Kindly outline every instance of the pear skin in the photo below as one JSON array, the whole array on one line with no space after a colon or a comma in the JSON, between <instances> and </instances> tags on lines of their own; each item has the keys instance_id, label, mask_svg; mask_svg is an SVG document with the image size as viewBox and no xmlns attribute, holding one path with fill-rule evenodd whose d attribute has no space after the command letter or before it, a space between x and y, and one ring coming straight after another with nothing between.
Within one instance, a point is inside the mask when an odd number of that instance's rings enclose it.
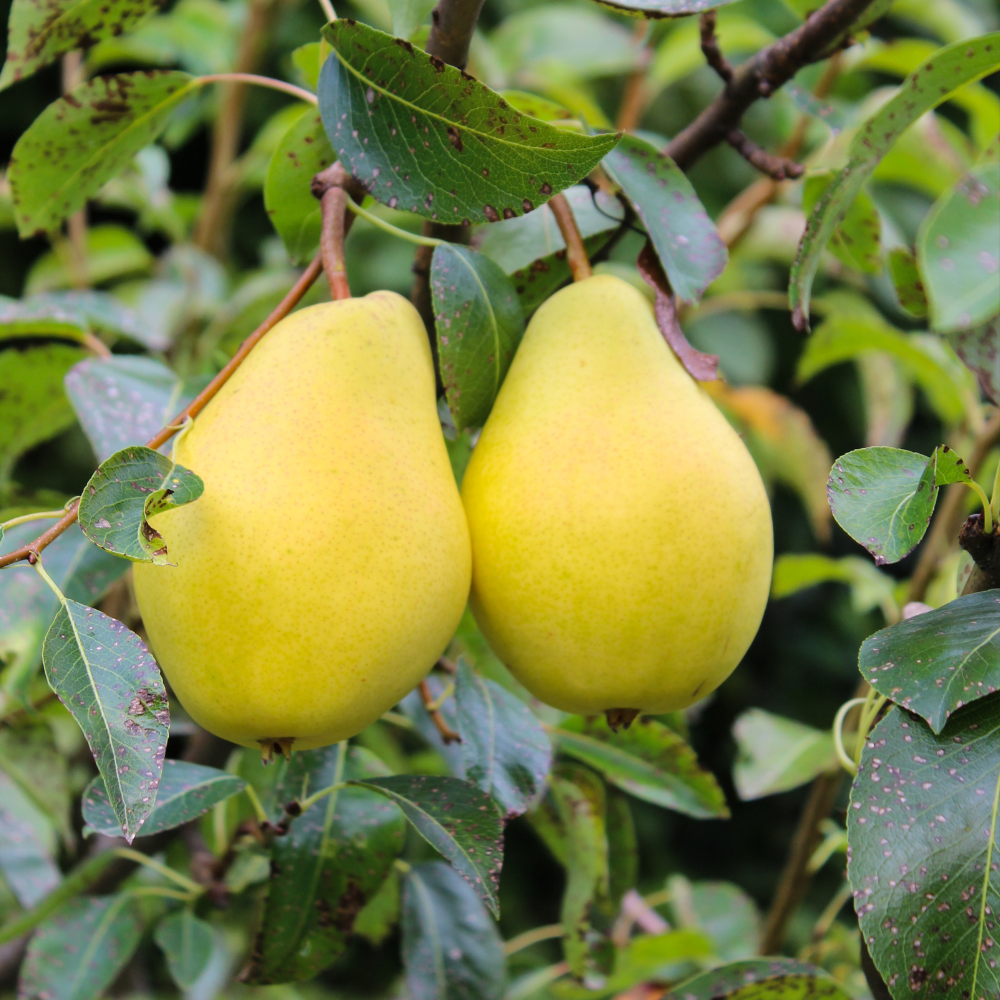
<instances>
[{"instance_id":1,"label":"pear skin","mask_svg":"<svg viewBox=\"0 0 1000 1000\"><path fill-rule=\"evenodd\" d=\"M714 690L737 666L757 631L768 596L773 552L772 522L766 492L750 454L706 393L685 371L661 335L647 299L623 280L602 274L571 285L544 302L531 321L467 468L461 489L474 551L471 608L489 643L522 684L541 700L564 711L587 714L623 709L660 713L684 708Z\"/></svg>"},{"instance_id":2,"label":"pear skin","mask_svg":"<svg viewBox=\"0 0 1000 1000\"><path fill-rule=\"evenodd\" d=\"M135 590L152 647L179 701L199 724L225 739L248 747L310 749L355 735L393 706L425 676L450 640L464 610L470 585L471 557L467 526L437 416L433 365L425 328L412 304L393 292L377 292L364 298L317 305L288 316L264 338L177 443L174 459L204 479L204 493L197 501L156 516L151 523L164 536L172 566L135 565Z\"/></svg>"}]
</instances>

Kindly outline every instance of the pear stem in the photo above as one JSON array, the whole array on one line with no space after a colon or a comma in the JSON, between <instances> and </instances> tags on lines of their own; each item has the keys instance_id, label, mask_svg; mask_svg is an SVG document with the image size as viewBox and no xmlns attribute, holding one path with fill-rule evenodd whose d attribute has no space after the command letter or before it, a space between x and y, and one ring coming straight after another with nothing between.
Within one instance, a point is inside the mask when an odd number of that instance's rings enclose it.
<instances>
[{"instance_id":1,"label":"pear stem","mask_svg":"<svg viewBox=\"0 0 1000 1000\"><path fill-rule=\"evenodd\" d=\"M424 706L445 744L462 741L460 734L451 729L443 717L430 689L428 682L425 678L419 685L420 695Z\"/></svg>"},{"instance_id":2,"label":"pear stem","mask_svg":"<svg viewBox=\"0 0 1000 1000\"><path fill-rule=\"evenodd\" d=\"M548 205L555 218L566 245L566 257L574 282L584 280L592 276L592 270L584 243L571 208L564 195L560 193L550 198Z\"/></svg>"},{"instance_id":3,"label":"pear stem","mask_svg":"<svg viewBox=\"0 0 1000 1000\"><path fill-rule=\"evenodd\" d=\"M340 186L331 186L321 196L322 225L320 243L320 251L332 298L337 302L352 298L347 276L344 242L346 235L345 215L347 207L348 197L347 192Z\"/></svg>"},{"instance_id":4,"label":"pear stem","mask_svg":"<svg viewBox=\"0 0 1000 1000\"><path fill-rule=\"evenodd\" d=\"M181 429L188 418L196 416L218 392L264 335L291 312L318 277L322 270L321 257L317 255L282 300L264 321L243 343L235 355L196 398L176 417L147 442L146 446L155 449L159 447ZM79 498L67 506L66 513L51 527L31 542L0 557L0 569L17 562L27 560L33 564L37 561L39 553L71 526L77 519Z\"/></svg>"}]
</instances>

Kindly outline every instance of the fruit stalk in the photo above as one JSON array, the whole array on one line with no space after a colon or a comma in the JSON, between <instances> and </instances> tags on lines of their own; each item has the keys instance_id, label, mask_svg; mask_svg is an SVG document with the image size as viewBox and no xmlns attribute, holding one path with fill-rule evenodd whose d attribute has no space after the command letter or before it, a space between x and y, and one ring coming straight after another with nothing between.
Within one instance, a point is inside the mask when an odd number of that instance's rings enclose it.
<instances>
[{"instance_id":1,"label":"fruit stalk","mask_svg":"<svg viewBox=\"0 0 1000 1000\"><path fill-rule=\"evenodd\" d=\"M566 258L574 281L582 281L592 276L592 270L584 243L571 208L562 193L552 196L548 204L555 218L566 245Z\"/></svg>"}]
</instances>

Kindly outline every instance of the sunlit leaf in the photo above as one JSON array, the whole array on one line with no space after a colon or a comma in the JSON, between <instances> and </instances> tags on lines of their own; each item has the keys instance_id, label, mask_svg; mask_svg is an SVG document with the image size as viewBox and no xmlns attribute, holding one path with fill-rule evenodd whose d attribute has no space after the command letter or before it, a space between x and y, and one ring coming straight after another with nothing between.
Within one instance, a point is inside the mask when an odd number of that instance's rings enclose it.
<instances>
[{"instance_id":1,"label":"sunlit leaf","mask_svg":"<svg viewBox=\"0 0 1000 1000\"><path fill-rule=\"evenodd\" d=\"M817 553L790 553L779 556L775 561L772 577L771 595L775 598L785 597L821 583L832 581L846 583L851 589L852 607L859 614L864 614L877 607L888 607L892 605L896 583L894 579L875 567L869 559L857 556L834 558Z\"/></svg>"},{"instance_id":2,"label":"sunlit leaf","mask_svg":"<svg viewBox=\"0 0 1000 1000\"><path fill-rule=\"evenodd\" d=\"M99 284L146 272L153 265L153 258L140 238L130 230L120 225L106 223L88 228L82 268L78 266L63 244L37 259L28 274L25 285L25 292L32 297L62 289L71 289L82 281L88 284Z\"/></svg>"},{"instance_id":3,"label":"sunlit leaf","mask_svg":"<svg viewBox=\"0 0 1000 1000\"><path fill-rule=\"evenodd\" d=\"M754 901L738 886L730 882L716 881L692 882L679 874L668 879L667 888L670 894L669 908L675 924L681 928L701 930L712 942L716 955L726 962L752 958L759 953L760 925L760 914Z\"/></svg>"}]
</instances>

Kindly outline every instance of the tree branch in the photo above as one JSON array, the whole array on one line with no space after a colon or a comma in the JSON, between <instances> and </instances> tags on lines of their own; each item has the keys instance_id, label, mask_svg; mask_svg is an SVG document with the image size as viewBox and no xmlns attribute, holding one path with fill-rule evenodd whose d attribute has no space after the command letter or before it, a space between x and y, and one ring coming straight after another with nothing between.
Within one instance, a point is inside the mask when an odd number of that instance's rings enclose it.
<instances>
[{"instance_id":1,"label":"tree branch","mask_svg":"<svg viewBox=\"0 0 1000 1000\"><path fill-rule=\"evenodd\" d=\"M752 141L742 130L733 128L726 136L727 142L754 167L772 179L778 181L801 176L805 167L782 155L770 153Z\"/></svg>"},{"instance_id":2,"label":"tree branch","mask_svg":"<svg viewBox=\"0 0 1000 1000\"><path fill-rule=\"evenodd\" d=\"M842 36L874 0L830 0L824 6L810 15L802 26L759 52L736 70L726 88L696 119L670 142L665 151L682 169L687 169L702 155L715 145L726 140L729 133L738 126L744 113L759 98L768 96L789 80L802 68L827 56L832 43Z\"/></svg>"},{"instance_id":3,"label":"tree branch","mask_svg":"<svg viewBox=\"0 0 1000 1000\"><path fill-rule=\"evenodd\" d=\"M716 13L714 9L702 14L700 20L700 34L701 48L708 64L728 87L733 78L733 68L722 54L715 31L716 25Z\"/></svg>"}]
</instances>

